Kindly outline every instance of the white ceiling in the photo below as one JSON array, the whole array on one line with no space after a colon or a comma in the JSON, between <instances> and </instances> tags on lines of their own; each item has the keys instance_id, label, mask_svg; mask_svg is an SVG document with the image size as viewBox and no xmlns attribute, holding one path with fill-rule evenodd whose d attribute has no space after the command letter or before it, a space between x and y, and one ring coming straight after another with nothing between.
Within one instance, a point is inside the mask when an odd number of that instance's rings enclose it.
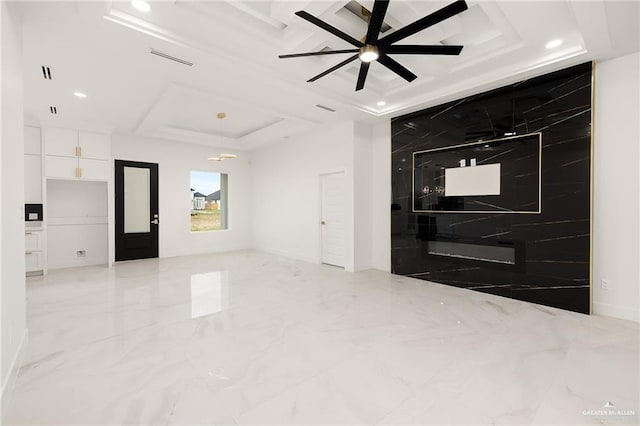
<instances>
[{"instance_id":1,"label":"white ceiling","mask_svg":"<svg viewBox=\"0 0 640 426\"><path fill-rule=\"evenodd\" d=\"M364 90L355 92L359 60L311 84L305 81L348 57L344 55L279 60L276 55L317 50L352 48L347 43L294 15L294 11L305 10L359 39L366 33L366 23L343 7L350 1L215 1L201 2L177 0L151 3L150 13L137 12L128 2L26 2L22 4L24 23L25 108L28 118L44 125L72 126L148 136L246 150L296 134L320 123L342 120L380 120L563 67L593 59L601 60L638 51L640 12L637 1L467 1L470 9L406 40L406 44L465 44L461 56L394 56L419 77L410 84L378 64L373 62ZM385 21L395 30L447 5L449 1L391 1ZM150 54L151 48L193 63L187 66ZM546 42L559 38L565 42L557 49L545 49ZM51 66L53 81L42 77L41 65ZM75 90L88 94L86 100L73 97ZM373 0L363 0L359 2L371 10ZM59 114L53 117L48 109L56 105ZM223 121L215 117L220 111L228 115ZM333 112L318 108L318 104L337 110Z\"/></svg>"}]
</instances>

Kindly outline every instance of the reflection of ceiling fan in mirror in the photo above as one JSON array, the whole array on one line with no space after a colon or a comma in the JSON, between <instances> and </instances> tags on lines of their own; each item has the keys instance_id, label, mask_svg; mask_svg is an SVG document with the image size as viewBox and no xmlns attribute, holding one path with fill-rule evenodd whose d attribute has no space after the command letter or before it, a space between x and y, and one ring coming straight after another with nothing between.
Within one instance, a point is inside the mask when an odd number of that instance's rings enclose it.
<instances>
[{"instance_id":1,"label":"reflection of ceiling fan in mirror","mask_svg":"<svg viewBox=\"0 0 640 426\"><path fill-rule=\"evenodd\" d=\"M423 55L459 55L464 46L458 45L403 45L393 44L460 13L469 8L464 0L459 0L445 7L383 37L379 38L388 6L390 0L375 0L370 17L366 36L360 41L327 23L304 11L297 11L296 15L329 32L354 46L354 49L332 50L282 55L278 58L289 58L324 55L355 53L354 55L323 72L308 80L308 82L312 82L358 59L361 61L360 69L356 86L356 91L361 90L364 86L371 61L377 61L410 83L418 77L388 55L398 54Z\"/></svg>"}]
</instances>

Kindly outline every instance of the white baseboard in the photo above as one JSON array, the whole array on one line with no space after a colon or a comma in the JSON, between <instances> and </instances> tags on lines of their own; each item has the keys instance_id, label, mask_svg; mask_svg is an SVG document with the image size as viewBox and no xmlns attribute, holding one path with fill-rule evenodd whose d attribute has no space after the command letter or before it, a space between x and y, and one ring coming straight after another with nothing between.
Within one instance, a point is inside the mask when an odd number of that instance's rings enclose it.
<instances>
[{"instance_id":1,"label":"white baseboard","mask_svg":"<svg viewBox=\"0 0 640 426\"><path fill-rule=\"evenodd\" d=\"M363 264L358 264L354 265L354 271L352 272L358 272L372 269L376 269L369 263L361 263Z\"/></svg>"},{"instance_id":2,"label":"white baseboard","mask_svg":"<svg viewBox=\"0 0 640 426\"><path fill-rule=\"evenodd\" d=\"M263 252L280 256L285 257L296 260L299 260L315 264L319 264L320 263L318 259L307 256L301 255L297 253L292 253L285 251L263 247L256 247L255 249Z\"/></svg>"},{"instance_id":3,"label":"white baseboard","mask_svg":"<svg viewBox=\"0 0 640 426\"><path fill-rule=\"evenodd\" d=\"M611 317L621 319L633 321L640 322L640 311L636 309L621 306L598 302L594 302L593 307L593 314L601 316Z\"/></svg>"},{"instance_id":4,"label":"white baseboard","mask_svg":"<svg viewBox=\"0 0 640 426\"><path fill-rule=\"evenodd\" d=\"M210 254L215 254L235 252L243 251L253 249L248 245L238 245L240 246L235 246L218 249L214 249L207 247L196 248L196 249L191 248L184 250L160 250L158 258L170 258L175 257L194 256Z\"/></svg>"},{"instance_id":5,"label":"white baseboard","mask_svg":"<svg viewBox=\"0 0 640 426\"><path fill-rule=\"evenodd\" d=\"M4 413L8 406L14 386L16 382L21 365L22 366L26 351L28 339L28 329L26 329L22 336L20 343L13 359L9 373L2 384L1 403L1 409L0 416Z\"/></svg>"}]
</instances>

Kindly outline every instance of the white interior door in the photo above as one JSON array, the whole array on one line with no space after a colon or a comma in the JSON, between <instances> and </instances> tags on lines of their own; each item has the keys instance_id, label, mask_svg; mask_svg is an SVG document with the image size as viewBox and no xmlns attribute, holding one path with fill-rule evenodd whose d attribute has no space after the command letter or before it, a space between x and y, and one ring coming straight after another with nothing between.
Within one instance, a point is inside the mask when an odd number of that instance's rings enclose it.
<instances>
[{"instance_id":1,"label":"white interior door","mask_svg":"<svg viewBox=\"0 0 640 426\"><path fill-rule=\"evenodd\" d=\"M345 266L346 241L345 226L345 177L344 172L340 172L325 175L321 175L321 224L322 262L328 264L343 267Z\"/></svg>"}]
</instances>

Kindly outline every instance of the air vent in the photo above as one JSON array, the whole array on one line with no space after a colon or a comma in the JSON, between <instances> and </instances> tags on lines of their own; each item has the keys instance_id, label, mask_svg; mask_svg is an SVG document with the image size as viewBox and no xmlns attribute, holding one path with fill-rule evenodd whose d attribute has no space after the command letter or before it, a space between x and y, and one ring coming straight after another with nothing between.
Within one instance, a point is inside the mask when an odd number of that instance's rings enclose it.
<instances>
[{"instance_id":1,"label":"air vent","mask_svg":"<svg viewBox=\"0 0 640 426\"><path fill-rule=\"evenodd\" d=\"M43 75L43 78L47 80L52 80L51 71L49 66L42 65L41 67Z\"/></svg>"},{"instance_id":2,"label":"air vent","mask_svg":"<svg viewBox=\"0 0 640 426\"><path fill-rule=\"evenodd\" d=\"M331 112L336 112L336 110L326 106L319 104L315 105L315 106L321 109Z\"/></svg>"},{"instance_id":3,"label":"air vent","mask_svg":"<svg viewBox=\"0 0 640 426\"><path fill-rule=\"evenodd\" d=\"M193 63L186 60L181 59L168 54L154 49L151 49L150 53L157 56L170 60L189 66L193 66Z\"/></svg>"},{"instance_id":4,"label":"air vent","mask_svg":"<svg viewBox=\"0 0 640 426\"><path fill-rule=\"evenodd\" d=\"M57 115L57 107L53 106L50 106L50 110L51 114Z\"/></svg>"}]
</instances>

